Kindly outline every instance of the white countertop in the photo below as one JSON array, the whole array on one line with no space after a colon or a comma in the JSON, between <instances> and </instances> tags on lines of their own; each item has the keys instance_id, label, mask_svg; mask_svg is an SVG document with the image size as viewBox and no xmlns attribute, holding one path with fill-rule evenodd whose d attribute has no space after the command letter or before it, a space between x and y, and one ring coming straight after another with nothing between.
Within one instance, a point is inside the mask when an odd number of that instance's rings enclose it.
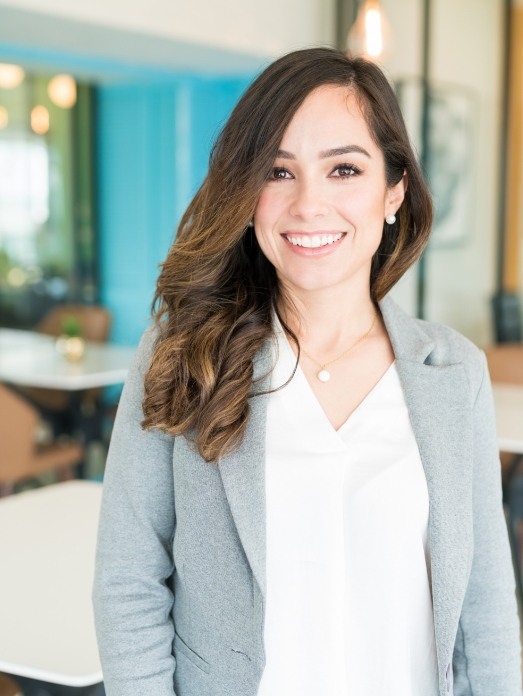
<instances>
[{"instance_id":1,"label":"white countertop","mask_svg":"<svg viewBox=\"0 0 523 696\"><path fill-rule=\"evenodd\" d=\"M84 481L73 481L48 486L0 499L0 623L0 671L59 684L77 687L92 685L102 681L91 604L91 595L97 527L102 489L101 484Z\"/></svg>"},{"instance_id":2,"label":"white countertop","mask_svg":"<svg viewBox=\"0 0 523 696\"><path fill-rule=\"evenodd\" d=\"M135 349L106 343L93 343L87 342L84 358L77 362L70 362L57 351L55 338L34 332L8 329L0 329L0 381L22 386L27 386L74 391L123 383L134 355Z\"/></svg>"}]
</instances>

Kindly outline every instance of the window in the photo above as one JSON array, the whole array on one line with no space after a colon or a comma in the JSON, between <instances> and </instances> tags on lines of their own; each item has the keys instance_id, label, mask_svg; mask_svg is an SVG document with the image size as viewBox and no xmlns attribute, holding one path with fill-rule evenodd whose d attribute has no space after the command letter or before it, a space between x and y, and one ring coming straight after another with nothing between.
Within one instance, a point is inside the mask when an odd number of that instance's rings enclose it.
<instances>
[{"instance_id":1,"label":"window","mask_svg":"<svg viewBox=\"0 0 523 696\"><path fill-rule=\"evenodd\" d=\"M0 70L0 325L31 328L52 305L66 301L93 301L97 298L95 234L93 220L92 89L88 84L76 85L76 103L68 108L54 104L48 93L48 86L52 76L25 76L21 83L11 88L2 87Z\"/></svg>"}]
</instances>

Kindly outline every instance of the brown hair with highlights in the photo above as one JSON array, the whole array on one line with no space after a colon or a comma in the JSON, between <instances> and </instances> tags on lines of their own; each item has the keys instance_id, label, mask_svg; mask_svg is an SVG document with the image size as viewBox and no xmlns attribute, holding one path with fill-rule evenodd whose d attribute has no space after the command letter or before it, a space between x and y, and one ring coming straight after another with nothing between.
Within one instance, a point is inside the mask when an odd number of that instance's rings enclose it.
<instances>
[{"instance_id":1,"label":"brown hair with highlights","mask_svg":"<svg viewBox=\"0 0 523 696\"><path fill-rule=\"evenodd\" d=\"M272 313L280 297L275 270L262 254L250 225L259 195L273 166L285 129L308 94L321 85L346 86L358 99L371 134L384 156L387 185L394 186L406 173L408 184L406 194L393 225L384 225L383 238L373 259L370 282L371 296L377 303L420 255L427 243L432 221L432 202L411 146L396 97L383 72L374 64L361 58L352 58L330 48L316 48L292 52L271 64L247 89L229 118L212 151L208 175L181 220L176 240L169 252L158 279L154 303L158 336L145 380L143 428L158 428L172 435L189 437L204 460L215 462L236 448L243 438L249 412L249 400L253 395L253 357L272 334Z\"/></svg>"}]
</instances>

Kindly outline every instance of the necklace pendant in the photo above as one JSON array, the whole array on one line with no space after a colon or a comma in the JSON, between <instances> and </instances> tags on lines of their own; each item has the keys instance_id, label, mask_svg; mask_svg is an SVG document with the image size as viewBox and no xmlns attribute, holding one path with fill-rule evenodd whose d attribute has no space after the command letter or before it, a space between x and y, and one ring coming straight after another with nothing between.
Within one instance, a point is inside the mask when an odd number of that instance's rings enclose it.
<instances>
[{"instance_id":1,"label":"necklace pendant","mask_svg":"<svg viewBox=\"0 0 523 696\"><path fill-rule=\"evenodd\" d=\"M330 372L324 368L322 368L317 374L317 376L318 380L324 383L328 382L330 380L331 376Z\"/></svg>"}]
</instances>

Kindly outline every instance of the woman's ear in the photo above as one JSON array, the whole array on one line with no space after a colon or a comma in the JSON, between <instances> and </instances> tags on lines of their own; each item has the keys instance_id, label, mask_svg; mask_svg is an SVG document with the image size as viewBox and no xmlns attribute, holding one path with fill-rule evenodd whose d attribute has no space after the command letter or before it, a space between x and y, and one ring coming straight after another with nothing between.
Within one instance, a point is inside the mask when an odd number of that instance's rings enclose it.
<instances>
[{"instance_id":1,"label":"woman's ear","mask_svg":"<svg viewBox=\"0 0 523 696\"><path fill-rule=\"evenodd\" d=\"M404 170L403 177L402 177L404 188L404 195L408 188L408 175L406 170Z\"/></svg>"},{"instance_id":2,"label":"woman's ear","mask_svg":"<svg viewBox=\"0 0 523 696\"><path fill-rule=\"evenodd\" d=\"M403 202L408 185L408 176L406 171L404 171L403 175L399 182L388 189L387 196L387 214L394 213L397 211Z\"/></svg>"}]
</instances>

